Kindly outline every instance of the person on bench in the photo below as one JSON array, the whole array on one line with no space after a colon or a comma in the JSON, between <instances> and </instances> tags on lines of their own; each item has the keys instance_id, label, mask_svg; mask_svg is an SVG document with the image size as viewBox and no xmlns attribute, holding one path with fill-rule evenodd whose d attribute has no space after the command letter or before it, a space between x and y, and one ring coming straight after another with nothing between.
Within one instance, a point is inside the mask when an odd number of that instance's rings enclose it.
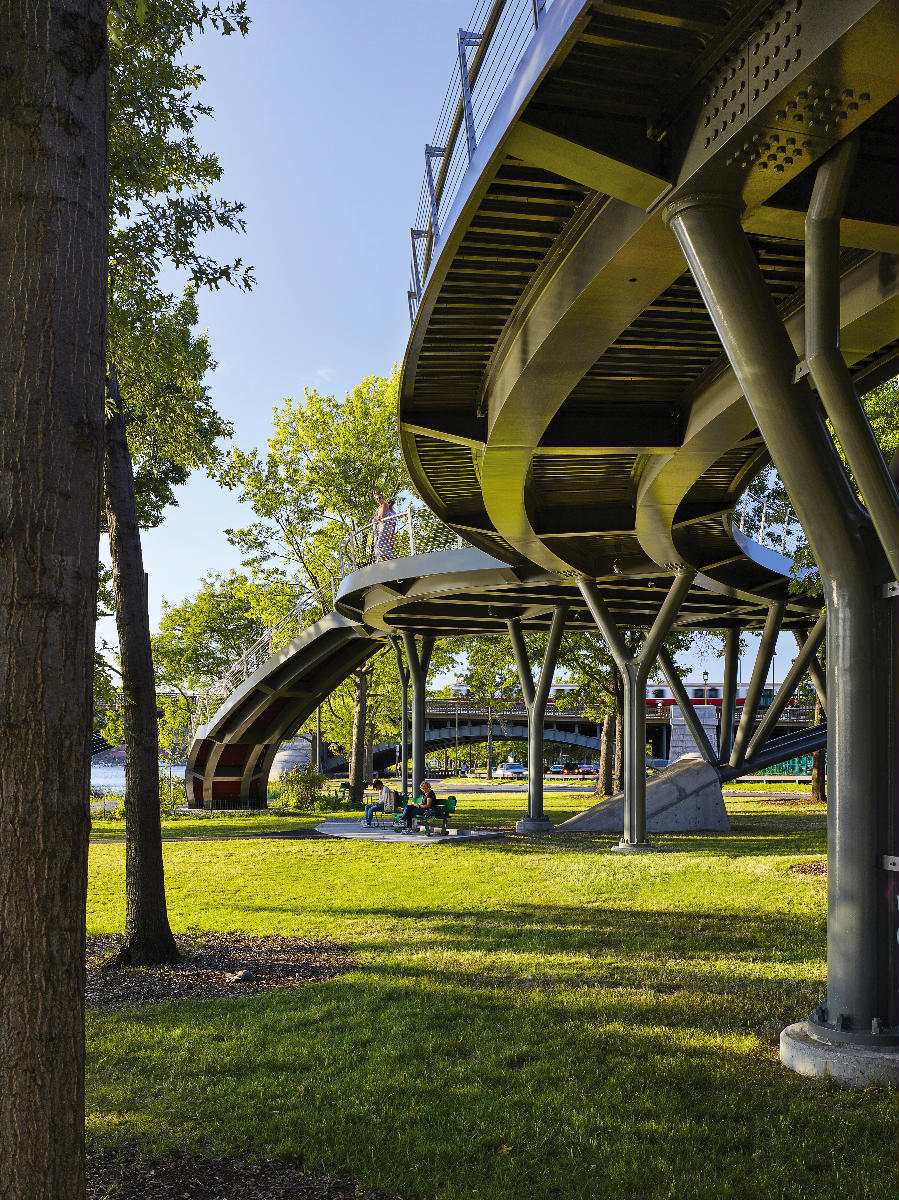
<instances>
[{"instance_id":1,"label":"person on bench","mask_svg":"<svg viewBox=\"0 0 899 1200\"><path fill-rule=\"evenodd\" d=\"M410 803L404 807L402 817L405 827L404 832L412 832L415 820L419 816L430 811L436 812L439 802L429 782L423 780L420 786L420 795L416 798L422 801L421 805Z\"/></svg>"},{"instance_id":2,"label":"person on bench","mask_svg":"<svg viewBox=\"0 0 899 1200\"><path fill-rule=\"evenodd\" d=\"M390 796L391 790L381 779L375 779L372 786L378 790L378 800L374 803L365 805L365 816L363 822L367 827L372 827L373 817L376 812L394 811L392 803L388 809L385 809L385 804Z\"/></svg>"}]
</instances>

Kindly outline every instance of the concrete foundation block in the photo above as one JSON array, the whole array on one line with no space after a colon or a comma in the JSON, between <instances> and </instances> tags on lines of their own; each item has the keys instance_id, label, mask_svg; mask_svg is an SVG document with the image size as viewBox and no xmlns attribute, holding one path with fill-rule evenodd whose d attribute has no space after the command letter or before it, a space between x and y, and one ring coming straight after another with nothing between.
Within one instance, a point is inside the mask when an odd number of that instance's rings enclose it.
<instances>
[{"instance_id":1,"label":"concrete foundation block","mask_svg":"<svg viewBox=\"0 0 899 1200\"><path fill-rule=\"evenodd\" d=\"M784 1066L804 1076L816 1078L830 1078L846 1087L859 1088L872 1085L899 1087L899 1047L877 1047L830 1043L811 1036L808 1023L804 1021L789 1025L780 1035L780 1060Z\"/></svg>"},{"instance_id":2,"label":"concrete foundation block","mask_svg":"<svg viewBox=\"0 0 899 1200\"><path fill-rule=\"evenodd\" d=\"M647 833L702 831L727 832L730 826L723 799L720 781L716 769L695 755L686 755L646 782ZM620 793L555 827L560 832L594 832L620 834L623 828L624 798Z\"/></svg>"},{"instance_id":3,"label":"concrete foundation block","mask_svg":"<svg viewBox=\"0 0 899 1200\"><path fill-rule=\"evenodd\" d=\"M552 821L546 818L536 820L529 818L523 818L516 823L515 829L517 833L526 834L543 834L552 832L555 827Z\"/></svg>"}]
</instances>

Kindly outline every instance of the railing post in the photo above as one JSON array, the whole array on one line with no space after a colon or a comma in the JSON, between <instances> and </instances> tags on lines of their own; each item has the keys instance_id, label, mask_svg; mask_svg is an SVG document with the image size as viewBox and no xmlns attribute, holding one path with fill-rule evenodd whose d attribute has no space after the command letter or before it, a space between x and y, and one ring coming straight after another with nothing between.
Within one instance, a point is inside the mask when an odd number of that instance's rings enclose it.
<instances>
[{"instance_id":1,"label":"railing post","mask_svg":"<svg viewBox=\"0 0 899 1200\"><path fill-rule=\"evenodd\" d=\"M471 94L469 71L466 50L470 46L477 46L481 39L480 35L459 29L457 37L462 96L462 101L466 132L469 164L476 150L476 139Z\"/></svg>"},{"instance_id":2,"label":"railing post","mask_svg":"<svg viewBox=\"0 0 899 1200\"><path fill-rule=\"evenodd\" d=\"M422 285L421 274L418 261L417 246L417 239L427 238L427 230L412 228L410 232L411 237L413 280L416 301L420 302L422 293Z\"/></svg>"},{"instance_id":3,"label":"railing post","mask_svg":"<svg viewBox=\"0 0 899 1200\"><path fill-rule=\"evenodd\" d=\"M435 147L427 144L425 148L426 172L430 202L431 218L431 228L433 241L436 242L439 238L438 204L432 166L432 159L444 157L445 147Z\"/></svg>"},{"instance_id":4,"label":"railing post","mask_svg":"<svg viewBox=\"0 0 899 1200\"><path fill-rule=\"evenodd\" d=\"M407 510L407 514L409 531L409 550L410 556L415 554L415 549L413 525L413 511L411 508Z\"/></svg>"}]
</instances>

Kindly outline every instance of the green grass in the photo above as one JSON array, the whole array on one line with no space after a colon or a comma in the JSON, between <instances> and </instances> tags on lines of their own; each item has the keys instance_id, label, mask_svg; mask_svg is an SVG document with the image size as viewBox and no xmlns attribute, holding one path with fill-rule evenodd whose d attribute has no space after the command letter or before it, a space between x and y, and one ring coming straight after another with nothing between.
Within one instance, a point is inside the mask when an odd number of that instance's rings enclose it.
<instances>
[{"instance_id":1,"label":"green grass","mask_svg":"<svg viewBox=\"0 0 899 1200\"><path fill-rule=\"evenodd\" d=\"M824 808L733 799L731 834L659 838L668 853L624 859L604 852L613 839L583 835L427 846L331 840L207 842L164 847L172 928L229 929L332 938L354 950L357 968L325 983L233 1001L181 1002L122 1014L89 1013L88 1139L94 1146L138 1142L146 1153L185 1147L200 1153L298 1154L327 1169L407 1197L494 1200L741 1197L878 1200L894 1194L896 1096L873 1090L851 1092L786 1073L776 1061L779 1028L805 1015L823 996L825 881L789 872L791 864L824 855ZM91 851L89 933L118 931L123 924L123 846L94 844ZM523 796L465 797L472 824L505 823L521 813ZM547 803L554 816L572 810L570 795Z\"/></svg>"}]
</instances>

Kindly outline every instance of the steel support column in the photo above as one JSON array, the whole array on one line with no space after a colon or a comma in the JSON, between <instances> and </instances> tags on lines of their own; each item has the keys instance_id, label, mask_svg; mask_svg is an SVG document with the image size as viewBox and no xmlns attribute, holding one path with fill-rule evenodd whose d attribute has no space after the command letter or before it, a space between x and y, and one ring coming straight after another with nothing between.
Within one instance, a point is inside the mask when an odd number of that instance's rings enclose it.
<instances>
[{"instance_id":1,"label":"steel support column","mask_svg":"<svg viewBox=\"0 0 899 1200\"><path fill-rule=\"evenodd\" d=\"M401 773L400 791L408 796L408 726L409 722L408 703L408 693L410 677L410 670L404 662L399 641L395 635L389 638L394 650L401 687L400 769Z\"/></svg>"},{"instance_id":2,"label":"steel support column","mask_svg":"<svg viewBox=\"0 0 899 1200\"><path fill-rule=\"evenodd\" d=\"M686 724L704 761L712 765L718 766L718 756L708 737L702 722L699 718L682 682L673 660L663 646L658 651L658 661L667 680Z\"/></svg>"},{"instance_id":3,"label":"steel support column","mask_svg":"<svg viewBox=\"0 0 899 1200\"><path fill-rule=\"evenodd\" d=\"M807 670L809 662L817 651L825 635L826 617L823 612L787 673L782 683L750 741L746 750L746 758L751 759L762 749L769 736L776 727L779 718Z\"/></svg>"},{"instance_id":4,"label":"steel support column","mask_svg":"<svg viewBox=\"0 0 899 1200\"><path fill-rule=\"evenodd\" d=\"M412 686L412 749L413 775L411 783L410 799L425 777L425 735L426 717L425 706L427 674L434 643L434 637L422 636L420 652L415 635L408 631L403 631L402 635L405 651L408 670Z\"/></svg>"},{"instance_id":5,"label":"steel support column","mask_svg":"<svg viewBox=\"0 0 899 1200\"><path fill-rule=\"evenodd\" d=\"M733 738L737 688L740 681L737 679L738 665L740 658L740 646L742 631L738 628L725 630L725 658L723 691L719 734L718 757L720 762L727 762L730 756Z\"/></svg>"},{"instance_id":6,"label":"steel support column","mask_svg":"<svg viewBox=\"0 0 899 1200\"><path fill-rule=\"evenodd\" d=\"M645 692L646 681L666 636L695 577L695 572L687 570L677 573L639 652L632 652L626 645L594 581L583 576L578 578L578 586L601 632L621 674L624 686L624 830L618 849L627 852L654 849L646 838L646 712Z\"/></svg>"},{"instance_id":7,"label":"steel support column","mask_svg":"<svg viewBox=\"0 0 899 1200\"><path fill-rule=\"evenodd\" d=\"M517 823L516 830L523 833L549 832L554 826L545 816L543 808L543 759L545 711L562 637L567 609L563 606L555 606L538 682L535 686L519 619L507 621L516 666L528 715L528 809L527 818Z\"/></svg>"},{"instance_id":8,"label":"steel support column","mask_svg":"<svg viewBox=\"0 0 899 1200\"><path fill-rule=\"evenodd\" d=\"M819 165L805 225L806 245L805 281L806 287L806 365L855 478L888 561L894 579L899 579L899 496L839 348L840 328L840 221L856 155L857 143L851 138L838 144Z\"/></svg>"},{"instance_id":9,"label":"steel support column","mask_svg":"<svg viewBox=\"0 0 899 1200\"><path fill-rule=\"evenodd\" d=\"M827 604L828 784L828 975L826 1003L810 1016L808 1030L825 1041L896 1046L899 1035L895 981L896 905L886 860L897 784L896 728L884 729L881 712L894 704L897 682L894 602L885 596L890 570L867 513L860 506L807 381L796 381L797 357L740 223L741 200L732 196L692 196L669 204L666 217L679 243L819 565Z\"/></svg>"},{"instance_id":10,"label":"steel support column","mask_svg":"<svg viewBox=\"0 0 899 1200\"><path fill-rule=\"evenodd\" d=\"M729 761L732 766L738 765L745 756L745 752L758 711L763 689L768 675L768 670L776 648L776 643L781 627L786 605L782 602L776 602L770 606L760 641L740 720L734 740Z\"/></svg>"},{"instance_id":11,"label":"steel support column","mask_svg":"<svg viewBox=\"0 0 899 1200\"><path fill-rule=\"evenodd\" d=\"M808 662L807 671L814 687L822 709L826 713L827 709L826 698L826 679L816 656ZM808 635L805 631L797 629L794 633L794 638L800 651L804 645Z\"/></svg>"}]
</instances>

